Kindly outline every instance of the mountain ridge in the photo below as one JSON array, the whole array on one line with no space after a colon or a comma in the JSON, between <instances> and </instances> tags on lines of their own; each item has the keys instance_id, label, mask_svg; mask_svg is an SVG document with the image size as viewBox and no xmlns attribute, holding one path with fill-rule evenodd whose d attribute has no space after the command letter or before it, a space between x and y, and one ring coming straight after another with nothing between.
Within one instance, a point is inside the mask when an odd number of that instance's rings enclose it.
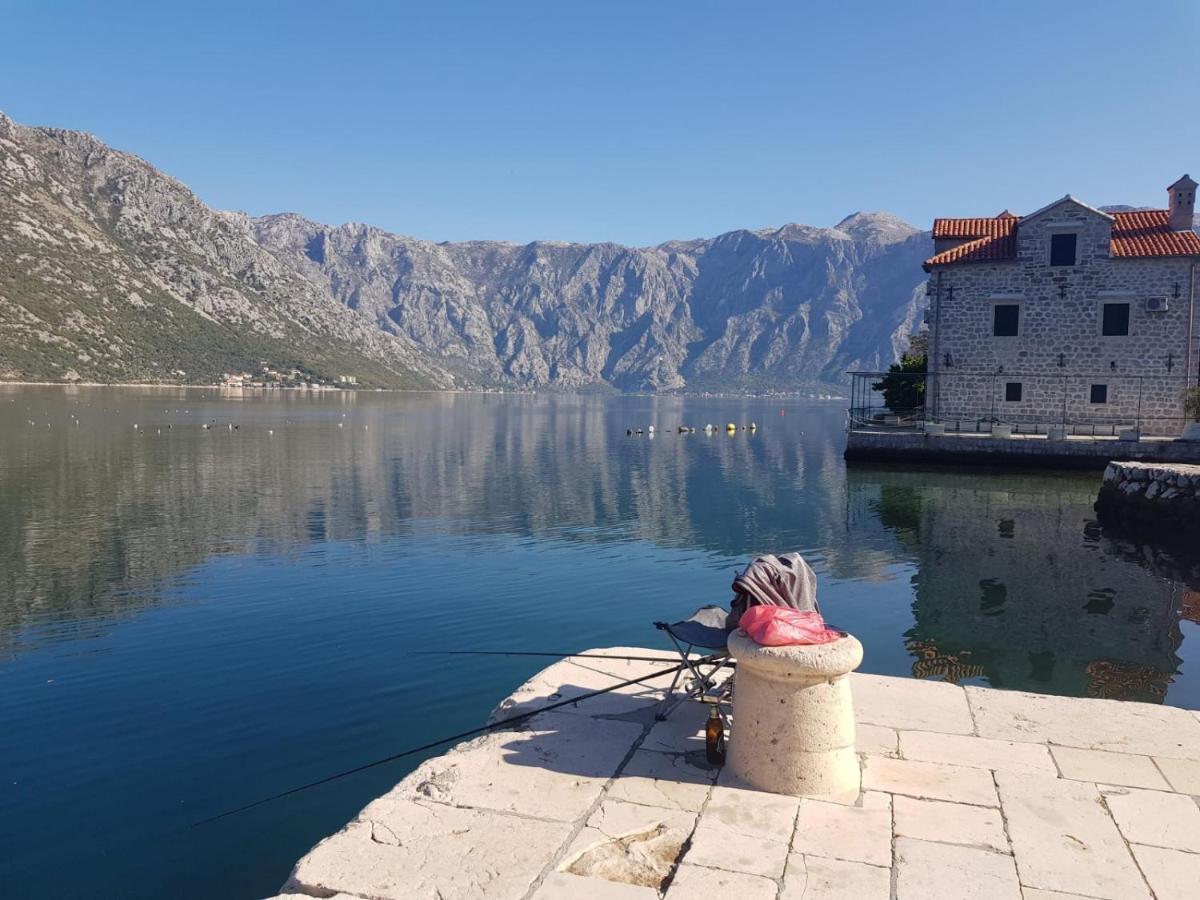
<instances>
[{"instance_id":1,"label":"mountain ridge","mask_svg":"<svg viewBox=\"0 0 1200 900\"><path fill-rule=\"evenodd\" d=\"M846 368L879 368L893 361L915 328L924 302L920 262L929 252L929 235L888 213L854 213L830 228L794 223L635 248L613 243L469 241L433 242L354 222L331 227L292 212L261 216L211 209L183 184L135 155L118 151L82 132L19 125L0 112L0 377L8 380L212 382L228 372L269 368L301 370L307 380L333 381L343 373L375 386L592 390L786 390L839 383Z\"/></svg>"},{"instance_id":2,"label":"mountain ridge","mask_svg":"<svg viewBox=\"0 0 1200 900\"><path fill-rule=\"evenodd\" d=\"M28 128L0 113L0 376L8 380L213 382L226 372L268 366L312 368L329 381L340 371L357 371L372 383L391 386L449 387L453 380L400 338L384 335L347 315L337 302L318 293L239 229L237 217L209 208L185 186L138 157L112 149L91 135L62 129Z\"/></svg>"},{"instance_id":3,"label":"mountain ridge","mask_svg":"<svg viewBox=\"0 0 1200 900\"><path fill-rule=\"evenodd\" d=\"M793 223L760 230L738 229L724 234L639 248L613 243L459 241L436 242L394 234L355 222L330 227L293 212L251 218L257 241L348 306L372 317L382 329L406 334L442 364L484 384L579 388L607 385L625 390L673 390L729 387L761 388L770 381L784 387L838 383L842 365L886 366L903 347L923 304L921 261L931 247L927 234L886 213L855 213L831 229ZM855 295L873 290L862 276L896 287L883 322L866 325ZM804 359L789 362L785 357L798 347L791 338L809 334L813 308L819 313L818 332L834 338L823 355L812 347ZM840 335L857 330L871 332L867 348L841 345ZM567 309L552 309L540 301L548 295ZM887 255L902 257L899 266L882 264ZM486 335L496 338L494 353L486 349ZM591 316L586 322L568 312L571 308Z\"/></svg>"}]
</instances>

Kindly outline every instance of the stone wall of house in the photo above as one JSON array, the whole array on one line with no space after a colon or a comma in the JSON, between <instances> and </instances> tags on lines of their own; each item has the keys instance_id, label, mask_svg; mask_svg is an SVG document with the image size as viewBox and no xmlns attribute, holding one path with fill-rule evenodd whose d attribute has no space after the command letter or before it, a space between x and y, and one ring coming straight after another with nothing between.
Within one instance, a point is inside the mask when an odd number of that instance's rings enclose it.
<instances>
[{"instance_id":1,"label":"stone wall of house","mask_svg":"<svg viewBox=\"0 0 1200 900\"><path fill-rule=\"evenodd\" d=\"M937 419L970 421L992 416L1005 421L1037 422L1100 422L1131 425L1140 419L1145 434L1177 434L1182 426L1182 395L1185 388L1192 258L1111 258L1111 220L1069 200L1022 224L1017 233L1017 260L949 265L935 270L931 280L932 302L941 306L930 310L934 408ZM1130 302L1130 335L1118 337L1101 336L1101 307L1105 301ZM993 306L998 303L1015 303L1021 306L1019 334L1014 337L993 337ZM1053 268L1049 263L1051 234L1077 233L1077 265ZM1107 403L1091 403L1091 385L1107 385ZM1021 401L1006 400L1008 382L1022 383ZM1166 311L1149 311L1149 298L1166 298Z\"/></svg>"}]
</instances>

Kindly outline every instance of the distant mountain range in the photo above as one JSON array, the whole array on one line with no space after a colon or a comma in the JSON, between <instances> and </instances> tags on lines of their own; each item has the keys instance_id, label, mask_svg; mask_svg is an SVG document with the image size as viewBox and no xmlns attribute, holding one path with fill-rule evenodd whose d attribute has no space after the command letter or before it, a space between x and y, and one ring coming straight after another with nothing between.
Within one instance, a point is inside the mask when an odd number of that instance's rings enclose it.
<instances>
[{"instance_id":1,"label":"distant mountain range","mask_svg":"<svg viewBox=\"0 0 1200 900\"><path fill-rule=\"evenodd\" d=\"M921 261L932 251L929 235L886 213L856 213L829 229L794 224L642 248L543 241L522 245L491 241L439 243L403 237L366 225L325 226L290 213L257 218L210 209L183 185L143 161L79 132L18 125L0 113L0 380L212 382L235 372L296 371L311 381L354 375L361 384L396 387L659 391L666 390L805 390L839 384L846 369L884 367L899 356L925 305Z\"/></svg>"}]
</instances>

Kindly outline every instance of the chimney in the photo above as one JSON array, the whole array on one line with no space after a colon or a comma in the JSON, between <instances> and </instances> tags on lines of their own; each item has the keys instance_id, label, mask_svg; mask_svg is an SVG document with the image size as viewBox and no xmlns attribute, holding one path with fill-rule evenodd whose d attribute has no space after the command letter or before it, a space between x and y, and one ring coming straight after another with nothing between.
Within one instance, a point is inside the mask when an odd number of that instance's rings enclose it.
<instances>
[{"instance_id":1,"label":"chimney","mask_svg":"<svg viewBox=\"0 0 1200 900\"><path fill-rule=\"evenodd\" d=\"M1172 231L1192 231L1194 221L1195 197L1197 183L1186 174L1168 188L1168 203L1169 225Z\"/></svg>"}]
</instances>

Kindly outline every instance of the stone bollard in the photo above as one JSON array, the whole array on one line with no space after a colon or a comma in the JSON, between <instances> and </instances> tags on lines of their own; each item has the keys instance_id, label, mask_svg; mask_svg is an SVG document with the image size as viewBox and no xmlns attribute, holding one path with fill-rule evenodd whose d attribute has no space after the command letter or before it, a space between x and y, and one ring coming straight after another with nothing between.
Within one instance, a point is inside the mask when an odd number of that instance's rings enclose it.
<instances>
[{"instance_id":1,"label":"stone bollard","mask_svg":"<svg viewBox=\"0 0 1200 900\"><path fill-rule=\"evenodd\" d=\"M864 652L858 639L848 635L828 644L772 647L760 646L739 630L729 635L728 649L737 662L734 689L732 733L729 740L728 764L735 776L761 790L788 795L837 795L859 790L859 765L855 750L855 722L848 674L860 665Z\"/></svg>"}]
</instances>

